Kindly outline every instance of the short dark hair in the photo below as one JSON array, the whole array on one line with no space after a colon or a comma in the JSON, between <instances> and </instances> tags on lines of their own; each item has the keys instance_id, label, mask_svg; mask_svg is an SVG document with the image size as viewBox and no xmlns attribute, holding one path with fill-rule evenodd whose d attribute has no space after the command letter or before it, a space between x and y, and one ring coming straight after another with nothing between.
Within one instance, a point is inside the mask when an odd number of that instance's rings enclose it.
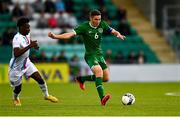
<instances>
[{"instance_id":1,"label":"short dark hair","mask_svg":"<svg viewBox=\"0 0 180 117\"><path fill-rule=\"evenodd\" d=\"M27 23L29 23L29 19L26 17L20 17L17 22L17 27L21 27L23 25Z\"/></svg>"},{"instance_id":2,"label":"short dark hair","mask_svg":"<svg viewBox=\"0 0 180 117\"><path fill-rule=\"evenodd\" d=\"M89 13L90 17L98 15L101 15L101 12L98 10L97 9L90 11L90 15Z\"/></svg>"}]
</instances>

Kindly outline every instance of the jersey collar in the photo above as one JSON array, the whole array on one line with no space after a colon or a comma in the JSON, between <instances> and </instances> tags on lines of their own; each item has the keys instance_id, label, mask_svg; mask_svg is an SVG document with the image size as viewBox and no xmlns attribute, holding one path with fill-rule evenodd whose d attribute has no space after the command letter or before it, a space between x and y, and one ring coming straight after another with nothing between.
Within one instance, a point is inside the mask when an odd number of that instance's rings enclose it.
<instances>
[{"instance_id":1,"label":"jersey collar","mask_svg":"<svg viewBox=\"0 0 180 117\"><path fill-rule=\"evenodd\" d=\"M98 27L94 27L91 23L90 21L89 23L90 27L94 28L95 29Z\"/></svg>"},{"instance_id":2,"label":"jersey collar","mask_svg":"<svg viewBox=\"0 0 180 117\"><path fill-rule=\"evenodd\" d=\"M18 34L24 37L27 37L23 35L22 35L19 31Z\"/></svg>"}]
</instances>

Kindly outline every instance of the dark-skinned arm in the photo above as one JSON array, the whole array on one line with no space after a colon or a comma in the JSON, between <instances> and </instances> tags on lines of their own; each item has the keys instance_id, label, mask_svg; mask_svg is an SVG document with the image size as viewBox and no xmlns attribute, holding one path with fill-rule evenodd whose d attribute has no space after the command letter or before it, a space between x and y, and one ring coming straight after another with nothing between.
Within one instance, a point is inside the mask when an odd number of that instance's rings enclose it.
<instances>
[{"instance_id":1,"label":"dark-skinned arm","mask_svg":"<svg viewBox=\"0 0 180 117\"><path fill-rule=\"evenodd\" d=\"M39 49L38 48L38 46L37 41L31 41L31 43L27 46L26 47L21 49L22 48L16 48L12 49L14 50L14 56L17 57L21 56L23 54L31 48Z\"/></svg>"}]
</instances>

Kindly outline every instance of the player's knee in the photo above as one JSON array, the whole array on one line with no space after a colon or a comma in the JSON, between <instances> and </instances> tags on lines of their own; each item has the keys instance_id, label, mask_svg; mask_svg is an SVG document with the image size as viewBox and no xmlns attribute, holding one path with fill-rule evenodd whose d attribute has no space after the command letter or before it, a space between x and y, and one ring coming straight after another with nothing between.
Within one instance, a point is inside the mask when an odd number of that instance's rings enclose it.
<instances>
[{"instance_id":1,"label":"player's knee","mask_svg":"<svg viewBox=\"0 0 180 117\"><path fill-rule=\"evenodd\" d=\"M104 75L102 74L104 73L99 72L95 73L95 76L98 77L102 77Z\"/></svg>"},{"instance_id":2,"label":"player's knee","mask_svg":"<svg viewBox=\"0 0 180 117\"><path fill-rule=\"evenodd\" d=\"M103 74L102 70L97 70L95 74L97 78L98 77L102 77L103 75Z\"/></svg>"},{"instance_id":3,"label":"player's knee","mask_svg":"<svg viewBox=\"0 0 180 117\"><path fill-rule=\"evenodd\" d=\"M107 78L103 78L103 82L108 82L109 80L109 78L105 77Z\"/></svg>"},{"instance_id":4,"label":"player's knee","mask_svg":"<svg viewBox=\"0 0 180 117\"><path fill-rule=\"evenodd\" d=\"M38 84L44 84L46 82L41 78L37 80Z\"/></svg>"},{"instance_id":5,"label":"player's knee","mask_svg":"<svg viewBox=\"0 0 180 117\"><path fill-rule=\"evenodd\" d=\"M103 77L103 73L102 69L98 66L94 68L93 71L96 77Z\"/></svg>"},{"instance_id":6,"label":"player's knee","mask_svg":"<svg viewBox=\"0 0 180 117\"><path fill-rule=\"evenodd\" d=\"M15 87L14 92L14 93L19 94L21 91L21 87Z\"/></svg>"}]
</instances>

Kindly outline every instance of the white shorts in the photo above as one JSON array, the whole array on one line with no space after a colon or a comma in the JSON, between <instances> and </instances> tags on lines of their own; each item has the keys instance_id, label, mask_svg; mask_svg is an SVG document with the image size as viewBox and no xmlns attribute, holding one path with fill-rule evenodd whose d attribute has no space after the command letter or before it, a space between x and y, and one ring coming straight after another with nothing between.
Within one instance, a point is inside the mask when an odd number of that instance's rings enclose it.
<instances>
[{"instance_id":1,"label":"white shorts","mask_svg":"<svg viewBox=\"0 0 180 117\"><path fill-rule=\"evenodd\" d=\"M38 70L35 66L29 59L28 57L26 64L25 63L26 68L22 70L20 70L13 68L9 68L9 78L10 82L13 87L20 85L22 82L22 78L23 74L25 77L29 77L34 73L38 71Z\"/></svg>"}]
</instances>

